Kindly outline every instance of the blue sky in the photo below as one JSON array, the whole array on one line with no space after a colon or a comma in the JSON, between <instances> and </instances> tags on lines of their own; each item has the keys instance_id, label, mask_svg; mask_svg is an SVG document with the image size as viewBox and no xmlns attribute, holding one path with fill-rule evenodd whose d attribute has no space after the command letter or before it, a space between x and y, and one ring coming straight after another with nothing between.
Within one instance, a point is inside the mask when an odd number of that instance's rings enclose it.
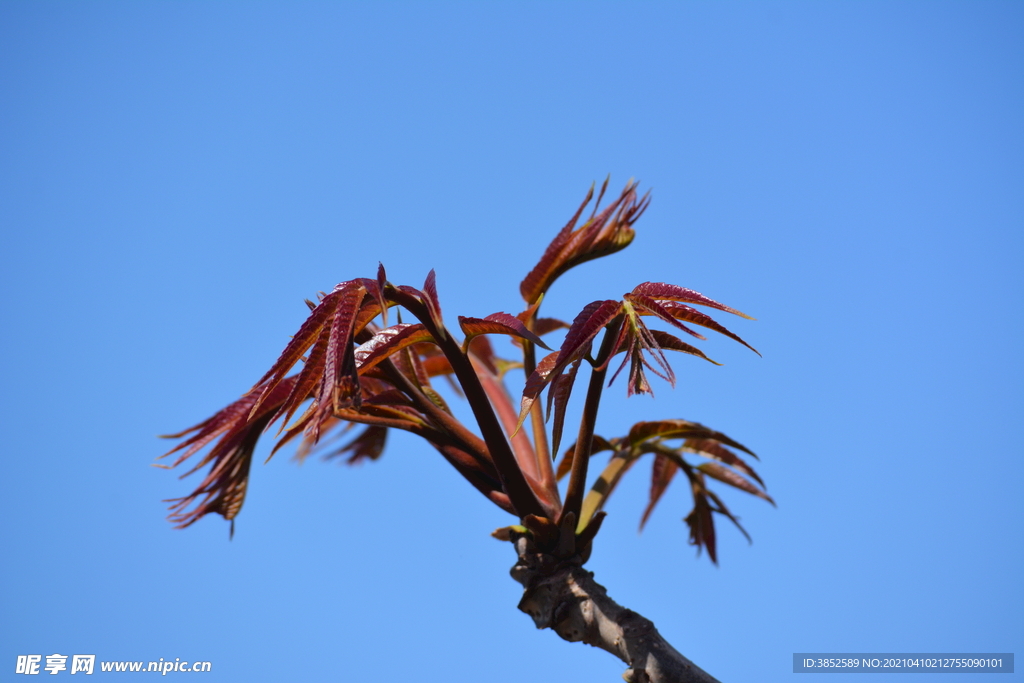
<instances>
[{"instance_id":1,"label":"blue sky","mask_svg":"<svg viewBox=\"0 0 1024 683\"><path fill-rule=\"evenodd\" d=\"M638 419L681 417L720 429L754 449L777 509L738 493L724 495L755 540L722 526L717 569L687 545L685 487L671 488L642 535L636 534L648 482L644 465L613 496L589 566L615 599L649 617L678 649L723 681L789 681L793 652L1024 652L1021 300L1024 293L1024 5L992 2L676 3L7 3L0 4L0 230L4 463L0 486L3 587L0 591L0 670L7 681L18 654L96 654L99 660L211 660L210 681L353 680L616 681L624 666L609 655L538 630L516 608L521 588L507 576L515 554L487 534L512 520L484 500L425 444L396 438L381 461L352 469L280 455L255 471L233 541L220 518L172 531L160 500L184 494L196 483L149 466L168 446L154 437L196 423L241 394L267 369L306 315L303 299L386 264L391 280L418 286L433 267L447 317L520 311L517 285L593 183L611 173L613 189L635 176L654 196L630 249L563 277L544 306L565 319L594 299L615 298L647 279L689 286L758 318L729 325L763 353L763 359L720 336L702 347L723 367L678 358L679 385L627 401L621 379L607 395L597 433L616 435Z\"/></svg>"}]
</instances>

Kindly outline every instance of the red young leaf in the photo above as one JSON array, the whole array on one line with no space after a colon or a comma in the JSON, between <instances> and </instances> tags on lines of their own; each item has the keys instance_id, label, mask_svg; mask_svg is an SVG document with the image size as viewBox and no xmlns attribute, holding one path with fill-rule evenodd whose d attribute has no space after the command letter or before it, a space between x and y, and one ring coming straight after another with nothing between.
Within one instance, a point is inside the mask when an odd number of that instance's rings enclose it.
<instances>
[{"instance_id":1,"label":"red young leaf","mask_svg":"<svg viewBox=\"0 0 1024 683\"><path fill-rule=\"evenodd\" d=\"M528 308L517 316L499 312L483 318L458 317L465 340L461 350L444 327L434 270L429 271L421 290L391 284L381 263L375 279L361 278L340 283L329 293L320 293L306 320L262 379L248 393L207 420L175 436L185 439L167 454L182 452L174 466L210 447L188 475L209 464L207 476L189 496L172 500L170 519L183 527L213 511L232 521L243 504L253 452L260 434L280 419L282 433L272 453L301 435L300 456L319 440L322 431L364 424L358 435L326 457L346 457L349 464L381 457L390 427L424 437L468 481L502 509L520 516L533 532L574 529L585 539L575 550L585 560L605 502L627 471L645 454L654 454L649 500L640 522L641 529L680 470L690 482L695 506L686 518L691 542L717 562L714 514L721 514L740 525L714 492L706 488L707 476L773 503L757 474L733 449L754 455L742 445L700 424L675 419L634 424L627 437L607 440L593 434L603 376L616 353L626 355L610 382L629 364L629 393L651 393L646 371L675 382L665 351L678 351L710 360L703 352L667 332L649 329L644 321L648 315L704 340L688 323L713 330L755 349L695 306L705 306L744 317L750 317L690 289L659 282L643 282L618 301L593 301L569 324L553 318L537 318L539 307L556 278L577 265L624 249L634 238L633 225L649 204L648 196L639 197L632 180L611 204L601 209L606 180L588 218L581 220L594 195L594 188L519 286ZM609 449L613 456L585 497L586 459L576 460L576 444L566 449L555 473L539 453L549 451L541 424L533 436L518 431L547 388L547 419L553 418L551 453L558 453L572 387L584 359L596 366L579 434L588 456ZM445 376L461 397L468 398L483 439L461 424L430 383L435 376ZM518 420L502 379L509 367L533 368L525 383ZM486 336L503 333L525 350L522 365L496 357ZM568 330L558 349L536 363L533 345L548 349L540 337L559 328ZM388 307L401 306L420 320L415 324L388 324ZM560 503L557 480L572 472L565 503ZM567 558L574 550L563 535L555 547ZM682 458L691 452L713 461L695 466ZM599 353L592 345L603 329L606 333ZM288 376L301 359L302 370Z\"/></svg>"},{"instance_id":2,"label":"red young leaf","mask_svg":"<svg viewBox=\"0 0 1024 683\"><path fill-rule=\"evenodd\" d=\"M666 283L650 282L638 284L631 293L647 296L655 299L697 304L706 306L730 313L752 320L753 318L737 310L724 305L697 292L680 286Z\"/></svg>"},{"instance_id":3,"label":"red young leaf","mask_svg":"<svg viewBox=\"0 0 1024 683\"><path fill-rule=\"evenodd\" d=\"M572 443L565 451L557 468L556 474L556 478L560 480L570 472L575 454L576 443ZM592 439L591 448L591 457L600 452L609 450L614 451L616 447L601 436L595 434Z\"/></svg>"},{"instance_id":4,"label":"red young leaf","mask_svg":"<svg viewBox=\"0 0 1024 683\"><path fill-rule=\"evenodd\" d=\"M747 480L733 471L716 463L706 462L697 467L696 469L711 477L729 485L761 498L775 505L771 497L759 489Z\"/></svg>"},{"instance_id":5,"label":"red young leaf","mask_svg":"<svg viewBox=\"0 0 1024 683\"><path fill-rule=\"evenodd\" d=\"M746 342L740 337L718 323L710 317L691 307L681 303L675 302L667 302L662 305L663 309L675 318L688 321L716 331L742 344L759 355L761 355L756 349Z\"/></svg>"},{"instance_id":6,"label":"red young leaf","mask_svg":"<svg viewBox=\"0 0 1024 683\"><path fill-rule=\"evenodd\" d=\"M383 452L386 442L387 428L374 425L370 425L351 441L337 450L325 455L324 460L331 459L350 453L345 462L350 465L357 464L366 459L375 460L379 458Z\"/></svg>"},{"instance_id":7,"label":"red young leaf","mask_svg":"<svg viewBox=\"0 0 1024 683\"><path fill-rule=\"evenodd\" d=\"M569 324L559 319L547 317L537 318L534 324L534 331L539 337L559 329L567 329L571 326Z\"/></svg>"},{"instance_id":8,"label":"red young leaf","mask_svg":"<svg viewBox=\"0 0 1024 683\"><path fill-rule=\"evenodd\" d=\"M621 302L612 300L591 302L576 316L567 333L560 350L557 365L564 366L587 353L591 343L598 333L621 312Z\"/></svg>"},{"instance_id":9,"label":"red young leaf","mask_svg":"<svg viewBox=\"0 0 1024 683\"><path fill-rule=\"evenodd\" d=\"M645 393L654 394L643 370L646 363L643 357L643 347L639 342L636 336L631 336L625 341L628 345L622 362L610 379L608 384L609 388L626 364L630 365L629 381L627 387L627 396Z\"/></svg>"},{"instance_id":10,"label":"red young leaf","mask_svg":"<svg viewBox=\"0 0 1024 683\"><path fill-rule=\"evenodd\" d=\"M467 341L478 335L485 334L505 334L528 340L536 345L546 349L551 349L537 335L532 332L517 318L508 314L500 312L489 315L484 319L469 317L459 316L458 320L463 331L467 336Z\"/></svg>"},{"instance_id":11,"label":"red young leaf","mask_svg":"<svg viewBox=\"0 0 1024 683\"><path fill-rule=\"evenodd\" d=\"M532 330L537 336L541 337L553 331L560 329L569 329L569 324L561 320L553 318L536 318L532 324ZM539 301L515 316L519 321L525 324L535 313L539 305ZM512 340L516 346L521 346L521 341L514 337Z\"/></svg>"},{"instance_id":12,"label":"red young leaf","mask_svg":"<svg viewBox=\"0 0 1024 683\"><path fill-rule=\"evenodd\" d=\"M648 504L642 516L639 529L643 529L651 513L679 469L675 462L662 454L655 454L652 470L652 477Z\"/></svg>"},{"instance_id":13,"label":"red young leaf","mask_svg":"<svg viewBox=\"0 0 1024 683\"><path fill-rule=\"evenodd\" d=\"M708 361L716 365L721 365L708 357L699 349L683 342L672 334L660 330L650 329L649 331L654 339L662 350L671 350L678 351L696 356Z\"/></svg>"},{"instance_id":14,"label":"red young leaf","mask_svg":"<svg viewBox=\"0 0 1024 683\"><path fill-rule=\"evenodd\" d=\"M561 373L569 364L586 355L589 351L593 340L601 330L619 314L621 307L620 302L609 300L591 302L576 316L554 361L549 363L550 355L542 360L527 380L522 399L520 416L517 429L521 426L538 396L551 379Z\"/></svg>"},{"instance_id":15,"label":"red young leaf","mask_svg":"<svg viewBox=\"0 0 1024 683\"><path fill-rule=\"evenodd\" d=\"M337 411L361 400L357 367L354 356L353 340L356 317L367 289L361 285L355 288L347 288L341 291L341 295L332 320L324 364L323 378L320 384L313 421L310 425L314 439L318 438L321 426Z\"/></svg>"},{"instance_id":16,"label":"red young leaf","mask_svg":"<svg viewBox=\"0 0 1024 683\"><path fill-rule=\"evenodd\" d=\"M256 386L240 398L219 411L210 418L181 432L164 436L163 438L180 438L191 433L191 436L160 457L164 458L181 450L185 450L170 467L176 467L219 436L224 437L246 430L252 420L271 416L281 405L293 386L297 376L290 376L278 385L254 414L253 407L263 392L263 386ZM214 454L208 454L202 460L183 476L187 476L215 458Z\"/></svg>"},{"instance_id":17,"label":"red young leaf","mask_svg":"<svg viewBox=\"0 0 1024 683\"><path fill-rule=\"evenodd\" d=\"M544 291L541 287L545 278L549 273L556 262L563 247L583 211L592 198L594 189L593 184L583 202L569 221L555 237L546 249L540 260L534 268L524 279L520 285L520 290L523 297L528 303L533 304L539 296Z\"/></svg>"},{"instance_id":18,"label":"red young leaf","mask_svg":"<svg viewBox=\"0 0 1024 683\"><path fill-rule=\"evenodd\" d=\"M339 300L339 288L351 283L341 283L331 294L323 296L318 304L311 310L311 314L305 321L270 369L254 386L267 386L269 380L281 378L298 362L308 349L320 336L321 332L333 316Z\"/></svg>"},{"instance_id":19,"label":"red young leaf","mask_svg":"<svg viewBox=\"0 0 1024 683\"><path fill-rule=\"evenodd\" d=\"M692 335L699 339L706 339L705 337L682 324L677 320L656 300L641 294L633 294L627 293L624 298L635 306L641 309L640 314L646 313L655 316Z\"/></svg>"},{"instance_id":20,"label":"red young leaf","mask_svg":"<svg viewBox=\"0 0 1024 683\"><path fill-rule=\"evenodd\" d=\"M621 349L626 354L622 362L609 381L609 387L628 362L630 366L629 382L626 395L631 396L635 393L649 393L653 395L653 391L646 378L644 367L648 368L674 386L675 376L656 338L647 327L632 304L627 301L622 305L627 317L625 322L620 329L619 337L616 341L617 354ZM651 354L660 370L648 363L644 355L645 351ZM615 354L611 354L608 359L609 362Z\"/></svg>"},{"instance_id":21,"label":"red young leaf","mask_svg":"<svg viewBox=\"0 0 1024 683\"><path fill-rule=\"evenodd\" d=\"M454 371L446 357L442 355L436 356L428 356L422 358L422 363L424 370L429 377L446 376L452 375ZM456 392L461 394L461 389ZM457 384L453 386L457 388Z\"/></svg>"},{"instance_id":22,"label":"red young leaf","mask_svg":"<svg viewBox=\"0 0 1024 683\"><path fill-rule=\"evenodd\" d=\"M327 339L328 346L325 361L325 381L321 381L320 396L333 396L338 390L345 361L351 359L350 352L342 347L351 346L355 317L367 290L359 280L340 283L330 294L325 295L303 324L272 367L255 386L263 386L264 397L269 394L312 345L322 339L321 332L326 328L331 331ZM264 399L260 397L253 409L257 408ZM343 354L341 365L338 361L339 351ZM345 393L351 393L355 389L347 389Z\"/></svg>"},{"instance_id":23,"label":"red young leaf","mask_svg":"<svg viewBox=\"0 0 1024 683\"><path fill-rule=\"evenodd\" d=\"M706 496L695 491L694 496L694 507L684 520L690 528L690 544L696 546L699 554L702 547L706 547L711 561L717 565L716 542L712 509L708 503Z\"/></svg>"},{"instance_id":24,"label":"red young leaf","mask_svg":"<svg viewBox=\"0 0 1024 683\"><path fill-rule=\"evenodd\" d=\"M668 438L709 438L738 449L749 454L754 455L749 449L719 432L710 429L698 423L681 420L663 420L659 421L641 422L635 424L631 429L628 437L631 444L635 447L639 445L644 441L653 437Z\"/></svg>"},{"instance_id":25,"label":"red young leaf","mask_svg":"<svg viewBox=\"0 0 1024 683\"><path fill-rule=\"evenodd\" d=\"M681 446L682 450L720 461L740 471L754 479L764 488L764 483L754 470L735 454L713 439L690 438L685 440Z\"/></svg>"},{"instance_id":26,"label":"red young leaf","mask_svg":"<svg viewBox=\"0 0 1024 683\"><path fill-rule=\"evenodd\" d=\"M400 324L379 331L369 340L358 347L354 353L356 363L361 374L373 367L392 355L414 344L433 341L433 338L422 324Z\"/></svg>"},{"instance_id":27,"label":"red young leaf","mask_svg":"<svg viewBox=\"0 0 1024 683\"><path fill-rule=\"evenodd\" d=\"M562 273L581 263L613 253L627 247L635 235L632 226L646 208L649 201L648 194L638 200L636 193L636 183L630 183L625 188L619 198L599 214L593 216L580 228L573 230L582 211L592 196L593 187L578 211L547 248L540 260L521 283L520 288L521 294L528 304L535 304Z\"/></svg>"},{"instance_id":28,"label":"red young leaf","mask_svg":"<svg viewBox=\"0 0 1024 683\"><path fill-rule=\"evenodd\" d=\"M610 173L603 183L591 214L590 220L592 221L598 210L601 202L607 190L608 185L610 181ZM592 182L591 193L593 189L593 184Z\"/></svg>"},{"instance_id":29,"label":"red young leaf","mask_svg":"<svg viewBox=\"0 0 1024 683\"><path fill-rule=\"evenodd\" d=\"M565 413L577 372L583 359L577 359L570 367L567 372L558 376L552 381L548 396L548 416L551 417L552 402L554 406L554 418L552 428L552 441L551 452L557 454L562 435Z\"/></svg>"},{"instance_id":30,"label":"red young leaf","mask_svg":"<svg viewBox=\"0 0 1024 683\"><path fill-rule=\"evenodd\" d=\"M426 306L430 315L431 319L438 330L443 330L444 326L440 303L438 297L436 286L436 276L435 271L431 269L426 278L423 290L424 295L422 299Z\"/></svg>"},{"instance_id":31,"label":"red young leaf","mask_svg":"<svg viewBox=\"0 0 1024 683\"><path fill-rule=\"evenodd\" d=\"M387 282L386 272L383 264L379 261L376 281L377 288L375 293L381 310L382 324L384 327L388 327L388 306L384 294Z\"/></svg>"},{"instance_id":32,"label":"red young leaf","mask_svg":"<svg viewBox=\"0 0 1024 683\"><path fill-rule=\"evenodd\" d=\"M706 493L708 497L716 504L714 511L727 517L738 529L746 538L748 542L752 542L751 537L739 522L737 518L731 513L717 495L713 491L707 490Z\"/></svg>"},{"instance_id":33,"label":"red young leaf","mask_svg":"<svg viewBox=\"0 0 1024 683\"><path fill-rule=\"evenodd\" d=\"M303 368L296 377L291 391L279 410L275 414L269 423L272 424L283 417L280 430L284 430L291 419L300 406L308 399L315 395L318 386L322 381L329 336L329 332L325 330L321 332L320 338L313 347L308 357L304 359Z\"/></svg>"},{"instance_id":34,"label":"red young leaf","mask_svg":"<svg viewBox=\"0 0 1024 683\"><path fill-rule=\"evenodd\" d=\"M421 355L418 349L428 345L424 343L419 343L403 349L401 353L395 359L400 358L406 361L406 367L412 372L404 371L402 373L409 377L415 377L419 387L425 391L432 391L430 380L430 376L425 369L421 360Z\"/></svg>"},{"instance_id":35,"label":"red young leaf","mask_svg":"<svg viewBox=\"0 0 1024 683\"><path fill-rule=\"evenodd\" d=\"M252 454L259 437L292 388L295 376L278 383L253 415L253 409L263 392L264 386L258 386L205 421L169 438L177 438L193 432L193 435L166 453L163 457L181 450L186 451L170 466L174 468L216 439L217 441L204 458L182 476L190 475L208 463L212 463L209 473L194 491L187 496L167 501L172 503L169 519L180 528L187 527L208 513L216 513L231 521L237 514L244 500Z\"/></svg>"},{"instance_id":36,"label":"red young leaf","mask_svg":"<svg viewBox=\"0 0 1024 683\"><path fill-rule=\"evenodd\" d=\"M533 373L527 378L521 402L521 410L516 429L517 430L521 427L534 402L552 378L551 376L558 360L559 352L552 352L538 362Z\"/></svg>"}]
</instances>

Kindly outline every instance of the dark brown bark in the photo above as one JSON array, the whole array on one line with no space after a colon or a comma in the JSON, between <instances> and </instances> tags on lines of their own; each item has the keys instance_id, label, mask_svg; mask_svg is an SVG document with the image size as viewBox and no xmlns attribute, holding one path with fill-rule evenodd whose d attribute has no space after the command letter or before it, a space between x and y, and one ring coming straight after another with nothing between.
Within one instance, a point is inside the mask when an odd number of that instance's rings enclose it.
<instances>
[{"instance_id":1,"label":"dark brown bark","mask_svg":"<svg viewBox=\"0 0 1024 683\"><path fill-rule=\"evenodd\" d=\"M527 536L513 533L512 538L519 558L510 573L525 589L518 608L533 618L538 629L550 628L568 642L583 642L610 652L629 665L622 677L629 683L719 683L714 678L695 665L664 640L650 620L617 604L582 566L578 556L561 562L551 555L538 553Z\"/></svg>"}]
</instances>

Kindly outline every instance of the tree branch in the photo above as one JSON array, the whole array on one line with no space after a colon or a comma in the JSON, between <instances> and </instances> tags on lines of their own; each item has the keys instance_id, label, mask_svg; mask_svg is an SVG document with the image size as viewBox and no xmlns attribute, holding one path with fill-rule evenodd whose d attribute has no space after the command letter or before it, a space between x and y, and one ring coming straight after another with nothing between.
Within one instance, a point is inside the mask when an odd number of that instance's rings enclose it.
<instances>
[{"instance_id":1,"label":"tree branch","mask_svg":"<svg viewBox=\"0 0 1024 683\"><path fill-rule=\"evenodd\" d=\"M608 597L605 589L594 581L592 573L583 569L578 561L559 562L554 556L538 553L528 536L513 532L512 537L519 559L510 572L513 578L524 586L524 593L518 607L533 618L538 629L550 628L568 642L583 642L611 653L629 665L622 677L629 683L719 683L715 679L678 652L660 635L652 622L631 610L624 608Z\"/></svg>"}]
</instances>

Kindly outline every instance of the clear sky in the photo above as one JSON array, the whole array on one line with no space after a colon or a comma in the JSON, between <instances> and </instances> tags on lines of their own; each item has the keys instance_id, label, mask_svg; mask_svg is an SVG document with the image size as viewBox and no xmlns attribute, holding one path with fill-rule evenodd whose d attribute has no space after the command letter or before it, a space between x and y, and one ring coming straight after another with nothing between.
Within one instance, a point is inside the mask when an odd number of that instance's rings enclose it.
<instances>
[{"instance_id":1,"label":"clear sky","mask_svg":"<svg viewBox=\"0 0 1024 683\"><path fill-rule=\"evenodd\" d=\"M447 317L519 311L518 283L596 179L617 189L633 176L654 194L629 250L574 271L553 288L545 310L568 319L593 299L615 298L647 279L689 286L758 318L728 321L764 358L718 336L702 346L722 367L677 357L678 388L655 381L656 396L627 399L621 378L607 396L597 433L613 436L638 419L679 417L705 423L752 447L777 509L737 492L723 493L754 539L722 525L718 568L687 544L685 486L671 488L642 535L636 532L648 483L644 464L613 497L589 567L619 602L651 618L673 645L724 682L789 681L795 652L1024 652L1024 449L1021 444L1024 214L1024 4L1017 2L334 3L0 3L0 408L4 461L0 483L0 680L10 679L18 654L95 654L98 660L207 660L206 681L616 681L625 666L609 655L538 630L516 608L521 588L507 575L515 553L488 533L514 521L484 500L425 444L396 438L381 461L353 469L312 460L299 467L285 452L255 471L233 541L219 517L172 531L162 502L195 486L149 464L169 446L155 437L194 424L243 393L267 369L306 315L303 299L386 264L391 280L418 286L433 267Z\"/></svg>"}]
</instances>

